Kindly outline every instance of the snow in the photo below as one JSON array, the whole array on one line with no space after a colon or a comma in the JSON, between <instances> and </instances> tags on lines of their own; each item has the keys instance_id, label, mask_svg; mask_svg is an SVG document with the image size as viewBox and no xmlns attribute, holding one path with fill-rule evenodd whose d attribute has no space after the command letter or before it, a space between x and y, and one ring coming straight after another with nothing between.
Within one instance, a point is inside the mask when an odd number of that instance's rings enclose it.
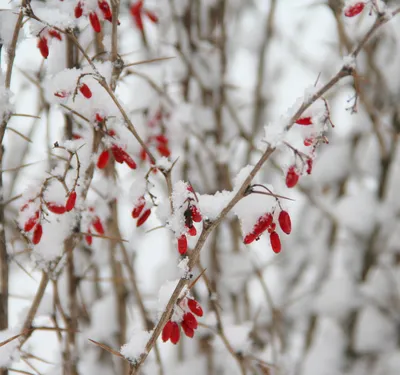
<instances>
[{"instance_id":1,"label":"snow","mask_svg":"<svg viewBox=\"0 0 400 375\"><path fill-rule=\"evenodd\" d=\"M121 347L120 351L123 356L132 362L136 362L140 359L140 355L146 351L146 345L152 333L153 332L136 329L131 334L131 339L125 344Z\"/></svg>"},{"instance_id":2,"label":"snow","mask_svg":"<svg viewBox=\"0 0 400 375\"><path fill-rule=\"evenodd\" d=\"M19 339L15 339L4 345L0 346L0 367L6 367L10 366L13 361L19 360L20 356L18 349L19 343ZM1 343L20 333L17 330L10 329L6 330L0 331L0 343Z\"/></svg>"}]
</instances>

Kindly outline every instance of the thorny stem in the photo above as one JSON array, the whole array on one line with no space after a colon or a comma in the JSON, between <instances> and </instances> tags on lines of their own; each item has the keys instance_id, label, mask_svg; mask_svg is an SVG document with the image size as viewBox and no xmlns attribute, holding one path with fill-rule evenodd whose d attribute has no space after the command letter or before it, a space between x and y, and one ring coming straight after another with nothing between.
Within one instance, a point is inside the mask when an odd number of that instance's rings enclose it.
<instances>
[{"instance_id":1,"label":"thorny stem","mask_svg":"<svg viewBox=\"0 0 400 375\"><path fill-rule=\"evenodd\" d=\"M203 230L194 249L190 255L188 265L189 273L193 269L199 259L200 253L210 233L217 227L236 204L243 198L248 187L255 176L275 150L274 147L269 146L263 154L234 196L227 205L220 213L216 220L205 225ZM188 285L189 280L185 279L180 279L172 295L145 348L145 352L141 356L138 362L133 366L131 375L137 374L154 345L164 326L168 320L175 305L184 287ZM287 125L286 130L289 130L306 109L310 107L313 103L321 97L343 78L352 74L353 68L344 66L336 75L306 101L300 107L292 117ZM379 16L381 20L376 22L359 44L354 50L352 54L354 58L359 54L362 48L377 29L390 19ZM393 16L400 13L400 8L392 13Z\"/></svg>"}]
</instances>

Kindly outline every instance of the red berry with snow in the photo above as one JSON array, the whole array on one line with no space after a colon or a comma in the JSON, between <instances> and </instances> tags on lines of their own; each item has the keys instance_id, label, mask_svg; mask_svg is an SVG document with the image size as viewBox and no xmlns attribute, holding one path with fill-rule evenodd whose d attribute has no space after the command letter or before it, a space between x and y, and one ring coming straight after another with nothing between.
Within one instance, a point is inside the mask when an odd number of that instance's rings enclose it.
<instances>
[{"instance_id":1,"label":"red berry with snow","mask_svg":"<svg viewBox=\"0 0 400 375\"><path fill-rule=\"evenodd\" d=\"M203 316L203 312L202 308L198 302L196 300L188 298L187 303L187 304L189 308L192 312L194 314L200 317Z\"/></svg>"},{"instance_id":2,"label":"red berry with snow","mask_svg":"<svg viewBox=\"0 0 400 375\"><path fill-rule=\"evenodd\" d=\"M39 222L35 227L32 238L32 243L35 245L37 245L40 241L42 237L43 231L42 226Z\"/></svg>"},{"instance_id":3,"label":"red berry with snow","mask_svg":"<svg viewBox=\"0 0 400 375\"><path fill-rule=\"evenodd\" d=\"M95 12L91 12L89 15L89 17L90 23L93 29L96 33L99 33L101 30L101 26L100 21L96 13Z\"/></svg>"},{"instance_id":4,"label":"red berry with snow","mask_svg":"<svg viewBox=\"0 0 400 375\"><path fill-rule=\"evenodd\" d=\"M137 222L136 226L139 227L144 224L150 215L151 214L151 210L149 209L147 209L139 218Z\"/></svg>"},{"instance_id":5,"label":"red berry with snow","mask_svg":"<svg viewBox=\"0 0 400 375\"><path fill-rule=\"evenodd\" d=\"M92 224L93 228L97 231L96 232L100 234L101 235L103 235L105 232L103 225L99 217L97 216L93 219Z\"/></svg>"},{"instance_id":6,"label":"red berry with snow","mask_svg":"<svg viewBox=\"0 0 400 375\"><path fill-rule=\"evenodd\" d=\"M312 118L310 117L303 117L296 120L296 124L307 126L312 124Z\"/></svg>"},{"instance_id":7,"label":"red berry with snow","mask_svg":"<svg viewBox=\"0 0 400 375\"><path fill-rule=\"evenodd\" d=\"M90 99L92 97L92 93L90 89L86 84L82 84L79 88L79 90L85 98Z\"/></svg>"},{"instance_id":8,"label":"red berry with snow","mask_svg":"<svg viewBox=\"0 0 400 375\"><path fill-rule=\"evenodd\" d=\"M61 215L62 213L63 215L66 211L66 209L64 205L60 205L53 202L47 202L46 205L50 212Z\"/></svg>"},{"instance_id":9,"label":"red berry with snow","mask_svg":"<svg viewBox=\"0 0 400 375\"><path fill-rule=\"evenodd\" d=\"M40 37L38 41L37 46L39 49L42 56L43 56L46 60L49 54L49 51L47 39L44 37Z\"/></svg>"},{"instance_id":10,"label":"red berry with snow","mask_svg":"<svg viewBox=\"0 0 400 375\"><path fill-rule=\"evenodd\" d=\"M107 165L109 160L109 152L108 150L104 150L99 156L97 163L97 167L100 169L104 169Z\"/></svg>"},{"instance_id":11,"label":"red berry with snow","mask_svg":"<svg viewBox=\"0 0 400 375\"><path fill-rule=\"evenodd\" d=\"M363 2L359 2L355 4L347 7L346 7L344 11L344 15L347 17L353 17L361 13L363 10L365 6L365 3Z\"/></svg>"}]
</instances>

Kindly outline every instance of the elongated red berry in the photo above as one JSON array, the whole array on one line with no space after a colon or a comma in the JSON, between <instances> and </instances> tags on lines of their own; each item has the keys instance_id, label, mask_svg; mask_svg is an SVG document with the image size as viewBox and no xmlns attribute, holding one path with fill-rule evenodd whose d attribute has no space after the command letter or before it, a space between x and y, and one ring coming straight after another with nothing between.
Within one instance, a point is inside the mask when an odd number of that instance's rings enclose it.
<instances>
[{"instance_id":1,"label":"elongated red berry","mask_svg":"<svg viewBox=\"0 0 400 375\"><path fill-rule=\"evenodd\" d=\"M157 15L153 12L145 9L144 11L145 15L149 18L150 21L154 23L158 23L158 19Z\"/></svg>"},{"instance_id":2,"label":"elongated red berry","mask_svg":"<svg viewBox=\"0 0 400 375\"><path fill-rule=\"evenodd\" d=\"M170 339L173 344L175 345L179 342L180 336L180 330L178 325L176 322L172 322L172 326Z\"/></svg>"},{"instance_id":3,"label":"elongated red berry","mask_svg":"<svg viewBox=\"0 0 400 375\"><path fill-rule=\"evenodd\" d=\"M125 155L126 153L120 146L113 144L111 148L115 161L121 164L125 161Z\"/></svg>"},{"instance_id":4,"label":"elongated red berry","mask_svg":"<svg viewBox=\"0 0 400 375\"><path fill-rule=\"evenodd\" d=\"M202 216L197 207L195 206L191 206L191 212L192 218L194 222L201 222L202 220Z\"/></svg>"},{"instance_id":5,"label":"elongated red berry","mask_svg":"<svg viewBox=\"0 0 400 375\"><path fill-rule=\"evenodd\" d=\"M92 93L90 89L86 84L82 84L79 88L79 90L85 98L90 99L92 97Z\"/></svg>"},{"instance_id":6,"label":"elongated red berry","mask_svg":"<svg viewBox=\"0 0 400 375\"><path fill-rule=\"evenodd\" d=\"M101 235L105 233L103 225L99 217L97 216L93 219L92 224L93 228Z\"/></svg>"},{"instance_id":7,"label":"elongated red berry","mask_svg":"<svg viewBox=\"0 0 400 375\"><path fill-rule=\"evenodd\" d=\"M42 56L43 56L46 60L49 54L49 51L47 39L46 37L40 37L38 41L37 46L39 49Z\"/></svg>"},{"instance_id":8,"label":"elongated red berry","mask_svg":"<svg viewBox=\"0 0 400 375\"><path fill-rule=\"evenodd\" d=\"M172 332L173 328L173 322L169 320L165 325L162 331L162 341L164 342L168 341L171 337Z\"/></svg>"},{"instance_id":9,"label":"elongated red berry","mask_svg":"<svg viewBox=\"0 0 400 375\"><path fill-rule=\"evenodd\" d=\"M132 216L134 219L138 218L142 211L145 206L145 204L146 202L141 200L139 204L133 208L132 212Z\"/></svg>"},{"instance_id":10,"label":"elongated red berry","mask_svg":"<svg viewBox=\"0 0 400 375\"><path fill-rule=\"evenodd\" d=\"M195 227L193 226L192 226L188 228L188 234L191 236L195 236L197 235L197 231Z\"/></svg>"},{"instance_id":11,"label":"elongated red berry","mask_svg":"<svg viewBox=\"0 0 400 375\"><path fill-rule=\"evenodd\" d=\"M62 90L60 91L56 91L58 92L54 93L54 95L60 98L66 98L68 96L68 92Z\"/></svg>"},{"instance_id":12,"label":"elongated red berry","mask_svg":"<svg viewBox=\"0 0 400 375\"><path fill-rule=\"evenodd\" d=\"M147 209L139 218L136 224L137 227L139 227L144 224L150 215L151 214L151 210L149 209Z\"/></svg>"},{"instance_id":13,"label":"elongated red berry","mask_svg":"<svg viewBox=\"0 0 400 375\"><path fill-rule=\"evenodd\" d=\"M156 141L159 143L164 144L168 144L168 140L166 136L162 134L155 136Z\"/></svg>"},{"instance_id":14,"label":"elongated red berry","mask_svg":"<svg viewBox=\"0 0 400 375\"><path fill-rule=\"evenodd\" d=\"M104 121L104 117L102 116L98 113L96 113L95 116L95 120L98 122L102 122Z\"/></svg>"},{"instance_id":15,"label":"elongated red berry","mask_svg":"<svg viewBox=\"0 0 400 375\"><path fill-rule=\"evenodd\" d=\"M67 211L66 210L65 206L58 204L57 204L53 202L47 202L46 205L50 212L57 214L63 214Z\"/></svg>"},{"instance_id":16,"label":"elongated red berry","mask_svg":"<svg viewBox=\"0 0 400 375\"><path fill-rule=\"evenodd\" d=\"M168 157L169 157L171 153L170 150L167 145L163 144L159 144L157 147L157 151L159 152L161 156Z\"/></svg>"},{"instance_id":17,"label":"elongated red berry","mask_svg":"<svg viewBox=\"0 0 400 375\"><path fill-rule=\"evenodd\" d=\"M309 138L304 139L304 142L303 142L306 147L307 147L311 146L314 142L314 139L309 137Z\"/></svg>"},{"instance_id":18,"label":"elongated red berry","mask_svg":"<svg viewBox=\"0 0 400 375\"><path fill-rule=\"evenodd\" d=\"M310 117L301 117L303 118L299 118L296 122L296 124L307 126L312 124L312 118Z\"/></svg>"},{"instance_id":19,"label":"elongated red berry","mask_svg":"<svg viewBox=\"0 0 400 375\"><path fill-rule=\"evenodd\" d=\"M39 217L39 211L36 211L34 215L29 218L25 223L24 226L24 231L27 232L31 231L36 224L37 224Z\"/></svg>"},{"instance_id":20,"label":"elongated red berry","mask_svg":"<svg viewBox=\"0 0 400 375\"><path fill-rule=\"evenodd\" d=\"M32 242L35 246L36 245L40 242L43 232L42 226L39 222L35 227L32 238Z\"/></svg>"},{"instance_id":21,"label":"elongated red berry","mask_svg":"<svg viewBox=\"0 0 400 375\"><path fill-rule=\"evenodd\" d=\"M183 330L183 331L187 337L192 338L193 338L194 334L194 329L188 326L188 325L185 320L181 322L181 326Z\"/></svg>"},{"instance_id":22,"label":"elongated red berry","mask_svg":"<svg viewBox=\"0 0 400 375\"><path fill-rule=\"evenodd\" d=\"M95 12L91 12L89 15L89 19L92 27L95 32L98 33L101 31L101 24L99 19L96 13Z\"/></svg>"},{"instance_id":23,"label":"elongated red berry","mask_svg":"<svg viewBox=\"0 0 400 375\"><path fill-rule=\"evenodd\" d=\"M53 38L57 39L61 41L62 39L62 38L61 34L57 31L53 29L50 29L48 32L49 36L51 36Z\"/></svg>"},{"instance_id":24,"label":"elongated red berry","mask_svg":"<svg viewBox=\"0 0 400 375\"><path fill-rule=\"evenodd\" d=\"M284 211L284 210L280 212L278 220L281 228L284 233L289 234L291 233L291 221L290 216L287 211Z\"/></svg>"},{"instance_id":25,"label":"elongated red berry","mask_svg":"<svg viewBox=\"0 0 400 375\"><path fill-rule=\"evenodd\" d=\"M188 246L187 242L187 238L186 235L181 235L178 239L178 252L182 255L184 255L187 251Z\"/></svg>"},{"instance_id":26,"label":"elongated red berry","mask_svg":"<svg viewBox=\"0 0 400 375\"><path fill-rule=\"evenodd\" d=\"M143 161L145 161L147 157L147 154L145 149L143 147L140 152L140 159Z\"/></svg>"},{"instance_id":27,"label":"elongated red berry","mask_svg":"<svg viewBox=\"0 0 400 375\"><path fill-rule=\"evenodd\" d=\"M74 12L75 18L80 18L82 16L83 12L83 10L81 2L77 2L79 3L75 6Z\"/></svg>"},{"instance_id":28,"label":"elongated red berry","mask_svg":"<svg viewBox=\"0 0 400 375\"><path fill-rule=\"evenodd\" d=\"M353 17L361 13L363 10L365 6L365 3L363 2L359 2L355 4L346 8L344 11L344 15L347 17Z\"/></svg>"},{"instance_id":29,"label":"elongated red berry","mask_svg":"<svg viewBox=\"0 0 400 375\"><path fill-rule=\"evenodd\" d=\"M99 0L98 3L99 7L103 14L105 20L112 22L112 13L109 5L107 1Z\"/></svg>"},{"instance_id":30,"label":"elongated red berry","mask_svg":"<svg viewBox=\"0 0 400 375\"><path fill-rule=\"evenodd\" d=\"M298 182L300 176L297 174L295 166L290 166L292 167L289 167L286 177L286 184L288 188L293 188Z\"/></svg>"},{"instance_id":31,"label":"elongated red berry","mask_svg":"<svg viewBox=\"0 0 400 375\"><path fill-rule=\"evenodd\" d=\"M197 329L198 325L198 323L196 317L190 312L184 313L183 320L188 326L189 327L193 329Z\"/></svg>"},{"instance_id":32,"label":"elongated red berry","mask_svg":"<svg viewBox=\"0 0 400 375\"><path fill-rule=\"evenodd\" d=\"M123 159L124 157L124 162L132 169L136 169L137 166L135 162L130 156L128 153L124 152Z\"/></svg>"},{"instance_id":33,"label":"elongated red berry","mask_svg":"<svg viewBox=\"0 0 400 375\"><path fill-rule=\"evenodd\" d=\"M97 163L97 167L100 169L104 169L107 165L109 160L109 152L108 150L104 150L99 156Z\"/></svg>"},{"instance_id":34,"label":"elongated red berry","mask_svg":"<svg viewBox=\"0 0 400 375\"><path fill-rule=\"evenodd\" d=\"M203 312L202 308L198 302L196 300L188 298L187 303L187 304L189 308L192 312L194 314L200 317L203 316Z\"/></svg>"},{"instance_id":35,"label":"elongated red berry","mask_svg":"<svg viewBox=\"0 0 400 375\"><path fill-rule=\"evenodd\" d=\"M68 212L72 210L75 206L77 195L75 191L73 191L69 194L65 207Z\"/></svg>"},{"instance_id":36,"label":"elongated red berry","mask_svg":"<svg viewBox=\"0 0 400 375\"><path fill-rule=\"evenodd\" d=\"M89 246L92 245L93 239L93 238L90 234L91 232L89 228L88 232L89 234L85 236L85 240L86 242Z\"/></svg>"},{"instance_id":37,"label":"elongated red berry","mask_svg":"<svg viewBox=\"0 0 400 375\"><path fill-rule=\"evenodd\" d=\"M142 17L143 0L139 0L130 7L130 12L132 16L135 23L139 30L143 30L144 29Z\"/></svg>"},{"instance_id":38,"label":"elongated red berry","mask_svg":"<svg viewBox=\"0 0 400 375\"><path fill-rule=\"evenodd\" d=\"M245 245L252 243L257 237L254 233L250 233L245 236L243 241Z\"/></svg>"},{"instance_id":39,"label":"elongated red berry","mask_svg":"<svg viewBox=\"0 0 400 375\"><path fill-rule=\"evenodd\" d=\"M275 253L279 253L281 250L281 244L279 236L277 232L272 232L270 235L270 242L272 249Z\"/></svg>"},{"instance_id":40,"label":"elongated red berry","mask_svg":"<svg viewBox=\"0 0 400 375\"><path fill-rule=\"evenodd\" d=\"M273 219L273 217L271 213L267 213L265 214L259 218L253 229L252 233L254 234L256 238L260 236L263 232L269 228L272 223Z\"/></svg>"},{"instance_id":41,"label":"elongated red berry","mask_svg":"<svg viewBox=\"0 0 400 375\"><path fill-rule=\"evenodd\" d=\"M313 165L313 160L309 158L306 163L307 165L307 171L306 169L307 174L311 174Z\"/></svg>"}]
</instances>

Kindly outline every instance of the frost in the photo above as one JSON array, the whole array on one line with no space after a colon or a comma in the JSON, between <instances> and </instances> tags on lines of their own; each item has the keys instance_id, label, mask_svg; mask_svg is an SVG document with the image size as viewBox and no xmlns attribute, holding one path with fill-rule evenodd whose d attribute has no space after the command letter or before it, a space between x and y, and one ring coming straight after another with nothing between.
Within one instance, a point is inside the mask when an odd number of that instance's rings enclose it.
<instances>
[{"instance_id":1,"label":"frost","mask_svg":"<svg viewBox=\"0 0 400 375\"><path fill-rule=\"evenodd\" d=\"M271 146L270 147L276 148L276 147L280 146L285 139L285 128L287 124L287 120L285 118L281 118L281 121L275 123L271 123L267 125L264 127L265 133L263 141L264 141Z\"/></svg>"},{"instance_id":2,"label":"frost","mask_svg":"<svg viewBox=\"0 0 400 375\"><path fill-rule=\"evenodd\" d=\"M167 157L162 157L158 159L157 158L155 165L162 170L167 171L171 169L173 164L171 163Z\"/></svg>"},{"instance_id":3,"label":"frost","mask_svg":"<svg viewBox=\"0 0 400 375\"><path fill-rule=\"evenodd\" d=\"M186 277L190 271L188 264L189 260L189 257L185 257L178 263L178 267L181 271L181 273L182 277Z\"/></svg>"},{"instance_id":4,"label":"frost","mask_svg":"<svg viewBox=\"0 0 400 375\"><path fill-rule=\"evenodd\" d=\"M229 202L233 197L233 193L228 191L223 191L221 192L217 192L213 195L208 195L206 194L202 195L198 195L200 209L204 217L212 221L216 219L222 210L226 207Z\"/></svg>"},{"instance_id":5,"label":"frost","mask_svg":"<svg viewBox=\"0 0 400 375\"><path fill-rule=\"evenodd\" d=\"M18 15L16 11L12 10L7 10L4 9L0 10L0 42L6 46L7 46L11 43L15 27L18 17ZM0 107L1 109L1 104Z\"/></svg>"},{"instance_id":6,"label":"frost","mask_svg":"<svg viewBox=\"0 0 400 375\"><path fill-rule=\"evenodd\" d=\"M132 332L130 341L121 347L120 352L124 357L133 362L139 361L141 354L145 353L146 349L146 345L148 341L151 336L152 332L136 329Z\"/></svg>"},{"instance_id":7,"label":"frost","mask_svg":"<svg viewBox=\"0 0 400 375\"><path fill-rule=\"evenodd\" d=\"M343 66L346 67L353 69L357 68L356 67L356 60L353 55L348 55L343 58Z\"/></svg>"}]
</instances>

